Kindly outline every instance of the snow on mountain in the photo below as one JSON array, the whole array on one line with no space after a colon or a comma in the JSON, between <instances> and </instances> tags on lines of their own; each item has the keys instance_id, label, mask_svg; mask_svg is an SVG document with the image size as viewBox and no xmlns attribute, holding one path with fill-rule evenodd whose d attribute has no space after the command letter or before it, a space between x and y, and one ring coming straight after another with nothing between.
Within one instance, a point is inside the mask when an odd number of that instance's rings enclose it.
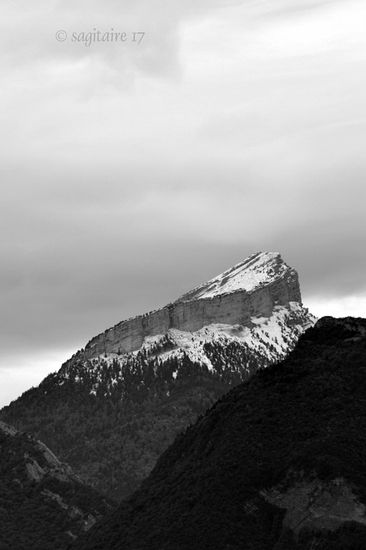
<instances>
[{"instance_id":1,"label":"snow on mountain","mask_svg":"<svg viewBox=\"0 0 366 550\"><path fill-rule=\"evenodd\" d=\"M289 343L295 341L301 333L312 325L316 318L310 318L297 302L291 302L288 308L281 306L275 306L273 313L270 317L252 317L252 326L248 327L240 325L220 324L214 324L208 325L195 332L187 332L174 329L170 329L167 334L176 347L165 352L159 356L161 360L186 353L193 362L206 364L210 371L214 369L205 352L204 347L206 343L216 342L223 346L228 345L231 341L247 347L270 361L282 359L288 353ZM141 349L148 356L156 343L157 345L166 335L160 335L153 338L146 339Z\"/></svg>"},{"instance_id":2,"label":"snow on mountain","mask_svg":"<svg viewBox=\"0 0 366 550\"><path fill-rule=\"evenodd\" d=\"M168 333L172 329L188 332L195 332L209 325L223 324L251 326L251 317L271 317L275 306L289 307L289 302L296 302L301 306L301 294L296 271L285 263L278 253L259 253L251 256L243 262L164 307L160 309L121 322L93 338L86 346L83 352L86 359L91 359L105 353L122 354L140 350L146 339Z\"/></svg>"},{"instance_id":3,"label":"snow on mountain","mask_svg":"<svg viewBox=\"0 0 366 550\"><path fill-rule=\"evenodd\" d=\"M279 253L275 252L260 252L250 256L245 260L210 280L200 285L177 300L182 301L192 300L200 298L211 298L225 293L243 290L249 293L263 285L267 285L284 276L286 272L289 268L283 261Z\"/></svg>"},{"instance_id":4,"label":"snow on mountain","mask_svg":"<svg viewBox=\"0 0 366 550\"><path fill-rule=\"evenodd\" d=\"M316 319L304 308L296 302L291 302L288 307L275 306L270 317L251 317L251 326L234 325L219 323L208 325L197 331L189 332L170 328L167 333L145 338L140 350L126 354L108 353L101 354L87 361L78 362L76 370L73 364L67 364L59 372L59 385L72 378L75 383L83 383L83 369L87 368L89 380L91 383L90 394L96 395L101 386L107 394L117 390L127 373L130 374L131 368L142 364L153 365L155 375L158 369L164 369L164 365L170 364L175 360L176 368L165 374L174 381L180 373L184 358L215 375L220 375L225 368L229 372L236 373L243 379L253 374L253 365L255 370L281 360L293 349L300 335L308 328L314 324ZM139 384L144 384L143 375ZM227 353L232 348L235 353Z\"/></svg>"},{"instance_id":5,"label":"snow on mountain","mask_svg":"<svg viewBox=\"0 0 366 550\"><path fill-rule=\"evenodd\" d=\"M86 367L91 384L90 394L96 394L101 383L109 391L116 390L119 383L125 376L124 371L146 363L154 364L154 370L175 359L187 358L192 364L200 366L215 374L226 369L238 372L243 379L253 371L253 364L262 367L283 359L295 345L300 334L313 324L316 320L301 303L301 295L296 271L285 263L279 253L271 252L255 253L242 262L184 295L175 302L157 311L122 322L90 341L86 347L63 366L59 373L59 384L70 378L79 384L83 379L82 369ZM174 370L171 375L174 379L179 374ZM236 355L227 351L236 348Z\"/></svg>"}]
</instances>

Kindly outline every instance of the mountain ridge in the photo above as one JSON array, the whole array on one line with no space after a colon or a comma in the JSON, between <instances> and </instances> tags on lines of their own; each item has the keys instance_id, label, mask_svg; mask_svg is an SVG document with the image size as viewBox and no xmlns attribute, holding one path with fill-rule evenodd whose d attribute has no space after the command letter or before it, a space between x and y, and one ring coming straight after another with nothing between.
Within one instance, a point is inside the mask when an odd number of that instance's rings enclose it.
<instances>
[{"instance_id":1,"label":"mountain ridge","mask_svg":"<svg viewBox=\"0 0 366 550\"><path fill-rule=\"evenodd\" d=\"M86 346L62 365L59 371L48 376L38 387L28 391L0 412L0 418L21 429L34 433L77 471L85 481L92 484L100 491L121 498L131 493L149 472L160 454L172 441L177 433L191 423L231 387L250 377L254 372L284 358L295 345L299 336L314 323L314 318L302 304L297 272L286 264L278 253L258 253L197 288L217 292L217 283L224 292L220 295L182 299L150 314L122 322L91 339ZM250 292L236 287L249 279ZM226 293L229 282L231 291Z\"/></svg>"},{"instance_id":2,"label":"mountain ridge","mask_svg":"<svg viewBox=\"0 0 366 550\"><path fill-rule=\"evenodd\" d=\"M249 293L253 292L263 284L268 284L275 281L280 276L287 276L297 282L297 272L283 261L280 253L276 252L257 252L250 255L249 257L206 282L202 283L176 300L176 302L185 301L200 298L207 298L243 290ZM297 293L295 301L301 302L301 295Z\"/></svg>"},{"instance_id":3,"label":"mountain ridge","mask_svg":"<svg viewBox=\"0 0 366 550\"><path fill-rule=\"evenodd\" d=\"M250 315L259 312L269 314L274 301L283 304L293 300L301 305L301 294L296 271L285 264L279 253L257 253L252 255L246 260L225 271L219 276L183 295L175 301L171 302L165 306L140 315L134 316L120 322L89 340L82 352L88 360L101 353L126 353L134 351L140 348L146 337L163 334L170 329L193 331L198 330L209 324L215 323L246 324L250 323ZM237 285L232 291L216 292L214 296L199 296L194 299L191 294L221 278L228 277L228 273L241 267L247 272L247 278L242 281L242 288ZM248 275L252 275L249 279L249 291L244 287L248 281ZM259 276L257 286L252 280ZM253 294L259 293L257 300ZM265 267L262 272L258 267ZM252 268L257 266L257 272ZM268 293L262 292L266 288Z\"/></svg>"}]
</instances>

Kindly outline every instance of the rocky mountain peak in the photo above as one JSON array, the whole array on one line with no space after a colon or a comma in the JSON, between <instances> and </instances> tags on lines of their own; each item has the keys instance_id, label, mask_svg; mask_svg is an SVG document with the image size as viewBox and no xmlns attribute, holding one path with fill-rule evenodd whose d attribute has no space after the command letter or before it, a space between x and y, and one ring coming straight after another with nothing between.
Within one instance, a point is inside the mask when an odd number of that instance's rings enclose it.
<instances>
[{"instance_id":1,"label":"rocky mountain peak","mask_svg":"<svg viewBox=\"0 0 366 550\"><path fill-rule=\"evenodd\" d=\"M297 272L286 264L278 253L270 252L262 252L251 255L247 259L193 290L161 309L123 321L94 338L87 345L84 352L88 359L107 353L123 354L137 351L150 339L166 334L172 330L187 332L196 332L208 326L217 325L239 325L243 327L253 327L253 318L262 317L269 318L274 312L274 308L279 306L290 308L292 303L302 306L301 295Z\"/></svg>"},{"instance_id":2,"label":"rocky mountain peak","mask_svg":"<svg viewBox=\"0 0 366 550\"><path fill-rule=\"evenodd\" d=\"M227 293L242 291L250 293L261 287L271 284L278 280L286 278L297 280L297 275L296 271L285 263L278 252L259 252L251 255L243 261L210 280L200 285L177 300L178 302L205 298L210 298Z\"/></svg>"}]
</instances>

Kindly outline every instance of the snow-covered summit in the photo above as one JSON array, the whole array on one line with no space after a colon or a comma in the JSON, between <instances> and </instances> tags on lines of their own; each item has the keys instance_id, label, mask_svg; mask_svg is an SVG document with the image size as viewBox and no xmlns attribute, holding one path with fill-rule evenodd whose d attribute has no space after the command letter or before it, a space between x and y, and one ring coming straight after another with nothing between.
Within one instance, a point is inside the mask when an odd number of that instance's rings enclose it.
<instances>
[{"instance_id":1,"label":"snow-covered summit","mask_svg":"<svg viewBox=\"0 0 366 550\"><path fill-rule=\"evenodd\" d=\"M222 294L234 292L240 290L244 290L249 293L256 289L269 284L283 277L288 273L295 272L283 260L280 254L276 252L260 252L253 254L243 261L210 280L202 284L180 297L177 301L189 301L201 298L211 298Z\"/></svg>"},{"instance_id":2,"label":"snow-covered summit","mask_svg":"<svg viewBox=\"0 0 366 550\"><path fill-rule=\"evenodd\" d=\"M96 393L101 384L110 389L123 380L127 365L140 369L142 364L152 362L154 373L158 364L163 368L174 360L186 367L185 359L218 375L235 371L244 379L254 370L283 359L294 347L300 335L316 321L302 303L297 271L286 264L278 252L258 252L161 309L120 323L91 340L83 351L66 364L62 371L62 384L72 376L78 383L84 377L80 365L88 365L88 372L92 379L91 392ZM108 383L110 369L117 371ZM211 348L215 349L215 358L210 357ZM173 373L180 372L179 364ZM74 362L79 366L75 371Z\"/></svg>"},{"instance_id":3,"label":"snow-covered summit","mask_svg":"<svg viewBox=\"0 0 366 550\"><path fill-rule=\"evenodd\" d=\"M297 271L286 264L278 253L261 252L252 255L244 261L227 270L217 277L189 292L177 300L160 309L121 322L98 335L89 341L84 351L86 358L90 359L104 353L129 353L140 349L145 339L167 333L171 328L187 332L194 332L208 325L223 324L250 326L252 317L270 317L276 304L287 307L291 301L302 305L301 295Z\"/></svg>"}]
</instances>

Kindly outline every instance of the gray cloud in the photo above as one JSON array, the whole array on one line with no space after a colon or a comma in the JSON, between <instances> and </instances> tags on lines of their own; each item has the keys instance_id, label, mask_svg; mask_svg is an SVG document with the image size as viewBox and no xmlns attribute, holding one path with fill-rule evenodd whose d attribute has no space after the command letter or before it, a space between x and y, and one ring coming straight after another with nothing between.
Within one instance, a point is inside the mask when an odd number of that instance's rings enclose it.
<instances>
[{"instance_id":1,"label":"gray cloud","mask_svg":"<svg viewBox=\"0 0 366 550\"><path fill-rule=\"evenodd\" d=\"M126 0L119 2L112 0L82 0L78 2L50 0L36 0L31 6L24 0L4 0L1 7L0 40L1 50L0 58L8 70L24 70L31 65L52 64L57 63L62 71L63 65L72 64L80 71L84 71L91 67L88 63L93 63L93 70L101 72L104 78L115 86L122 87L126 85L140 73L159 77L173 75L179 72L179 28L186 19L203 17L208 13L230 5L240 4L240 0L189 0L182 2L175 0L168 2L161 0ZM95 36L86 37L98 31L102 34L112 32L127 32L126 42L107 40L96 42ZM139 46L132 41L132 33L142 31L147 34Z\"/></svg>"},{"instance_id":2,"label":"gray cloud","mask_svg":"<svg viewBox=\"0 0 366 550\"><path fill-rule=\"evenodd\" d=\"M1 304L0 361L4 397L16 394L33 380L26 370L37 372L34 379L59 366L53 361L84 345L91 336L124 318L160 306L258 250L278 250L300 273L304 300L337 300L366 295L364 246L365 224L364 212L366 167L363 151L365 139L365 35L361 23L366 9L361 1L307 2L294 2L163 1L89 2L44 2L40 0L27 7L23 0L2 3L2 73L0 136L6 147L0 150L1 209L0 224L0 300ZM150 30L149 39L139 51L95 48L85 51L70 44L58 44L54 37L55 30L112 25L119 23ZM8 23L14 12L20 15L14 28Z\"/></svg>"}]
</instances>

